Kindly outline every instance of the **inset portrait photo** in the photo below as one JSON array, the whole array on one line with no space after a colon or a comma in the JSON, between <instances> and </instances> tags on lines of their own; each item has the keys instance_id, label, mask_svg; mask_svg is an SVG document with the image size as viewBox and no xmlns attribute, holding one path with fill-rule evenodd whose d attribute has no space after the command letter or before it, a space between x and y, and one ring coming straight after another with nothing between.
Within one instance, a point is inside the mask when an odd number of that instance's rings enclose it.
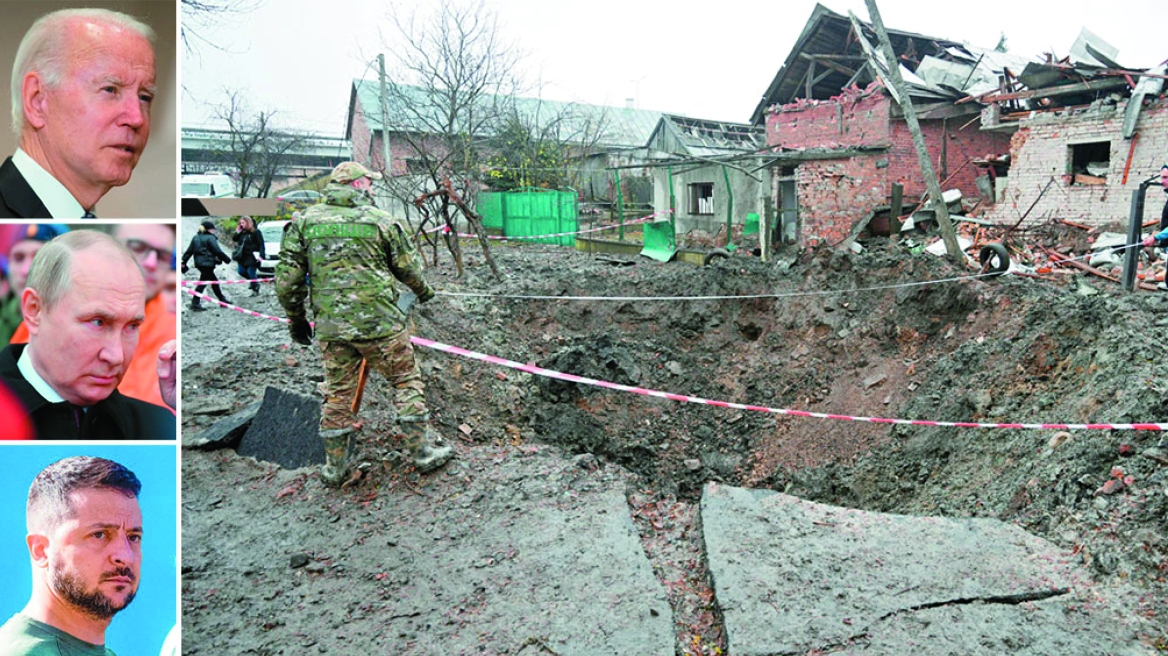
<instances>
[{"instance_id":1,"label":"inset portrait photo","mask_svg":"<svg viewBox=\"0 0 1168 656\"><path fill-rule=\"evenodd\" d=\"M174 440L176 436L177 324L174 308L175 225L168 223L128 221L117 224L102 224L97 222L0 224L0 268L5 273L0 285L0 440Z\"/></svg>"},{"instance_id":2,"label":"inset portrait photo","mask_svg":"<svg viewBox=\"0 0 1168 656\"><path fill-rule=\"evenodd\" d=\"M0 131L0 218L55 219L63 222L82 219L173 218L176 210L177 97L175 13L177 3L172 0L143 0L79 2L0 0L0 73L3 77L7 129Z\"/></svg>"},{"instance_id":3,"label":"inset portrait photo","mask_svg":"<svg viewBox=\"0 0 1168 656\"><path fill-rule=\"evenodd\" d=\"M28 656L47 653L157 656L177 621L177 497L176 448L167 445L83 446L0 443L0 455L7 468L0 484L0 554L7 564L7 584L0 587L0 656Z\"/></svg>"}]
</instances>

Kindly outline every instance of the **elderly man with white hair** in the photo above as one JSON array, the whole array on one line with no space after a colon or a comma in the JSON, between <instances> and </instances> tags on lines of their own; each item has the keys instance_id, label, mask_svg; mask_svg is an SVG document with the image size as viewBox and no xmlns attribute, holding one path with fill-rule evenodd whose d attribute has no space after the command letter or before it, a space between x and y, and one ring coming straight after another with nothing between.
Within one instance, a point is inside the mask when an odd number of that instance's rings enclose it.
<instances>
[{"instance_id":1,"label":"elderly man with white hair","mask_svg":"<svg viewBox=\"0 0 1168 656\"><path fill-rule=\"evenodd\" d=\"M0 218L93 218L96 203L112 188L126 184L146 145L150 127L150 110L155 92L155 66L152 28L130 16L105 9L66 9L44 15L31 26L17 50L11 78L12 126L19 138L19 149L0 166Z\"/></svg>"}]
</instances>

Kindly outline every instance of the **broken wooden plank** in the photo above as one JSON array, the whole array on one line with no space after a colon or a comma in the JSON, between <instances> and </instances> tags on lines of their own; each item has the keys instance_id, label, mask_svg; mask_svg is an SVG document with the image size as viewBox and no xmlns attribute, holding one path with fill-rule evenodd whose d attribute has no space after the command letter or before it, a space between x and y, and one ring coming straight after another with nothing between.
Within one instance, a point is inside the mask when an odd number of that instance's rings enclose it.
<instances>
[{"instance_id":1,"label":"broken wooden plank","mask_svg":"<svg viewBox=\"0 0 1168 656\"><path fill-rule=\"evenodd\" d=\"M1013 100L1050 98L1065 95L1090 91L1098 91L1127 86L1126 80L1120 78L1089 80L1082 82L1010 93L990 93L976 98L979 102L986 103L999 102Z\"/></svg>"},{"instance_id":2,"label":"broken wooden plank","mask_svg":"<svg viewBox=\"0 0 1168 656\"><path fill-rule=\"evenodd\" d=\"M943 200L941 187L935 171L906 86L900 74L898 62L882 20L875 0L865 0L875 32L888 67L887 78L896 89L894 98L904 111L906 123L913 140L918 156L919 163L926 186L930 193L936 219L942 235L948 257L955 262L964 262L964 256L959 246L953 226L949 219L948 210ZM869 57L874 69L881 63L867 44L855 14L849 11L849 17L860 41Z\"/></svg>"},{"instance_id":3,"label":"broken wooden plank","mask_svg":"<svg viewBox=\"0 0 1168 656\"><path fill-rule=\"evenodd\" d=\"M1068 265L1116 283L1120 283L1120 279L1104 272L1081 261L1072 259L1070 257L1052 249L1042 247L1042 250L1046 252L1049 256L1060 258L1054 261L1054 264L1063 265ZM1151 283L1139 282L1138 287L1147 291L1157 291L1157 287Z\"/></svg>"},{"instance_id":4,"label":"broken wooden plank","mask_svg":"<svg viewBox=\"0 0 1168 656\"><path fill-rule=\"evenodd\" d=\"M1073 183L1081 185L1105 185L1108 180L1104 177L1100 177L1083 174L1076 174L1073 178Z\"/></svg>"},{"instance_id":5,"label":"broken wooden plank","mask_svg":"<svg viewBox=\"0 0 1168 656\"><path fill-rule=\"evenodd\" d=\"M876 75L884 84L885 89L897 104L902 104L899 95L899 90L894 88L890 80L889 66L882 53L875 51L864 35L858 19L853 13L849 12L853 32L867 57L869 65Z\"/></svg>"}]
</instances>

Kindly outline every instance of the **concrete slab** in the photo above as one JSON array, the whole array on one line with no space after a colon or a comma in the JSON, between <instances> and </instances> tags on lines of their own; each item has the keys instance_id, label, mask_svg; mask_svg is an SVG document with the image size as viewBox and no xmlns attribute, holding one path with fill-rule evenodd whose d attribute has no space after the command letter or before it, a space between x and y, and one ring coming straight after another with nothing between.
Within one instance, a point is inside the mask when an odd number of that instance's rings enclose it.
<instances>
[{"instance_id":1,"label":"concrete slab","mask_svg":"<svg viewBox=\"0 0 1168 656\"><path fill-rule=\"evenodd\" d=\"M240 441L237 451L242 455L278 464L286 468L297 468L315 464L323 464L325 459L323 444L319 437L320 400L267 386L262 404Z\"/></svg>"},{"instance_id":2,"label":"concrete slab","mask_svg":"<svg viewBox=\"0 0 1168 656\"><path fill-rule=\"evenodd\" d=\"M182 440L182 448L205 449L234 448L238 445L260 408L261 403L255 403L231 415L219 420L197 435L187 436L192 431L185 431Z\"/></svg>"},{"instance_id":3,"label":"concrete slab","mask_svg":"<svg viewBox=\"0 0 1168 656\"><path fill-rule=\"evenodd\" d=\"M703 531L717 603L725 618L729 653L739 656L802 654L815 650L889 656L909 653L1034 655L1060 653L1143 654L1129 615L1103 601L1082 569L1071 565L1054 545L998 520L919 517L867 512L813 503L780 493L709 484L701 501Z\"/></svg>"},{"instance_id":4,"label":"concrete slab","mask_svg":"<svg viewBox=\"0 0 1168 656\"><path fill-rule=\"evenodd\" d=\"M623 479L614 468L586 468L548 447L484 447L461 451L458 461L411 485L386 479L376 492L324 489L303 471L275 470L268 464L193 451L184 454L184 497L200 505L184 516L184 614L184 653L201 654L282 652L345 654L386 653L443 656L479 656L483 654L585 656L674 656L673 616L663 587L655 577L630 516ZM248 494L215 494L214 489L225 484ZM223 568L225 553L238 554L235 569Z\"/></svg>"}]
</instances>

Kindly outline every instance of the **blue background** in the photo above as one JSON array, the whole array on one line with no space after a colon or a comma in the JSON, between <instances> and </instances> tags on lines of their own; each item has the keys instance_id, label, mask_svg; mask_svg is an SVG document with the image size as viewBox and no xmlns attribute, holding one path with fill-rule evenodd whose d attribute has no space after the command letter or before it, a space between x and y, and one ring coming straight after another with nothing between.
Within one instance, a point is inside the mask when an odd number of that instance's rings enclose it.
<instances>
[{"instance_id":1,"label":"blue background","mask_svg":"<svg viewBox=\"0 0 1168 656\"><path fill-rule=\"evenodd\" d=\"M0 458L3 474L0 478L0 562L5 563L4 584L0 586L0 623L4 622L27 605L31 591L31 567L25 537L25 509L29 487L37 474L52 462L71 456L95 456L115 461L132 470L143 484L139 500L143 518L143 557L140 586L134 601L114 617L106 633L106 645L120 656L157 656L167 634L177 621L177 451L174 445L134 445L42 444L24 443L0 443Z\"/></svg>"}]
</instances>

